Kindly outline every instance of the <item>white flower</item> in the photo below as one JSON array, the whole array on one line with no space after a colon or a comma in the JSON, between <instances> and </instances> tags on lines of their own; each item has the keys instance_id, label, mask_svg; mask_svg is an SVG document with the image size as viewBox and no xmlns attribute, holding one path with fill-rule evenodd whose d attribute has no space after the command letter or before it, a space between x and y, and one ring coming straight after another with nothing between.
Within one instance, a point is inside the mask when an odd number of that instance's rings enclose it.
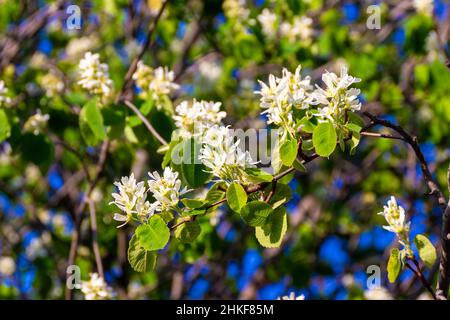
<instances>
[{"instance_id":1,"label":"white flower","mask_svg":"<svg viewBox=\"0 0 450 320\"><path fill-rule=\"evenodd\" d=\"M99 54L92 54L91 52L87 52L84 57L79 64L79 73L80 79L78 83L91 94L98 95L102 97L107 97L111 95L112 89L112 81L109 77L108 65L100 62Z\"/></svg>"},{"instance_id":2,"label":"white flower","mask_svg":"<svg viewBox=\"0 0 450 320\"><path fill-rule=\"evenodd\" d=\"M277 300L305 300L305 296L303 295L296 296L295 292L292 292L287 296L278 297Z\"/></svg>"},{"instance_id":3,"label":"white flower","mask_svg":"<svg viewBox=\"0 0 450 320\"><path fill-rule=\"evenodd\" d=\"M145 98L148 94L153 98L151 99L157 100L164 96L171 94L175 90L179 89L179 85L174 82L175 76L174 72L169 70L167 67L160 67L153 69L140 61L138 64L136 72L133 74L133 78L136 82L136 84L139 88L143 90L142 95ZM157 106L159 109L160 107L158 104Z\"/></svg>"},{"instance_id":4,"label":"white flower","mask_svg":"<svg viewBox=\"0 0 450 320\"><path fill-rule=\"evenodd\" d=\"M6 276L10 276L14 273L16 269L16 265L14 259L11 257L7 256L3 256L1 257L0 258L0 274Z\"/></svg>"},{"instance_id":5,"label":"white flower","mask_svg":"<svg viewBox=\"0 0 450 320\"><path fill-rule=\"evenodd\" d=\"M198 137L203 135L205 128L217 124L221 124L222 119L226 117L226 112L220 111L221 103L217 102L197 101L194 99L192 103L185 101L181 102L176 108L176 113L173 118L177 127L180 131L180 136L184 138Z\"/></svg>"},{"instance_id":6,"label":"white flower","mask_svg":"<svg viewBox=\"0 0 450 320\"><path fill-rule=\"evenodd\" d=\"M210 81L211 82L215 82L220 76L222 72L222 67L216 62L211 61L208 59L204 59L199 62L198 67L199 72L202 77Z\"/></svg>"},{"instance_id":7,"label":"white flower","mask_svg":"<svg viewBox=\"0 0 450 320\"><path fill-rule=\"evenodd\" d=\"M52 97L56 96L61 93L64 89L64 83L58 76L51 72L49 72L41 78L40 83L40 84L44 89L46 93L47 97Z\"/></svg>"},{"instance_id":8,"label":"white flower","mask_svg":"<svg viewBox=\"0 0 450 320\"><path fill-rule=\"evenodd\" d=\"M182 195L188 191L186 188L180 190L181 186L181 181L178 177L178 172L173 171L170 167L165 167L162 177L158 172L148 173L150 180L148 180L149 190L153 195L157 202L160 206L162 211L175 207L178 204L180 195Z\"/></svg>"},{"instance_id":9,"label":"white flower","mask_svg":"<svg viewBox=\"0 0 450 320\"><path fill-rule=\"evenodd\" d=\"M27 257L32 260L36 259L36 258L45 256L47 253L46 248L45 250L44 244L41 238L39 237L34 237L30 242L25 251Z\"/></svg>"},{"instance_id":10,"label":"white flower","mask_svg":"<svg viewBox=\"0 0 450 320\"><path fill-rule=\"evenodd\" d=\"M292 25L288 22L284 22L280 25L280 29L281 35L287 38L291 42L295 42L299 40L308 45L311 41L313 33L312 24L313 22L311 18L305 16L299 17L298 16L294 18Z\"/></svg>"},{"instance_id":11,"label":"white flower","mask_svg":"<svg viewBox=\"0 0 450 320\"><path fill-rule=\"evenodd\" d=\"M319 110L319 116L323 119L327 119L334 123L341 123L345 118L345 112L346 110L354 112L361 109L361 104L358 99L358 95L360 94L360 90L355 88L349 88L352 84L360 82L361 79L348 75L346 67L342 67L340 75L338 77L335 73L327 72L322 75L322 80L325 84L327 88L323 89L316 85L317 89L312 94L312 104L319 105L318 112Z\"/></svg>"},{"instance_id":12,"label":"white flower","mask_svg":"<svg viewBox=\"0 0 450 320\"><path fill-rule=\"evenodd\" d=\"M428 16L431 16L433 11L433 0L414 0L413 3L413 5L415 9L418 13L421 13Z\"/></svg>"},{"instance_id":13,"label":"white flower","mask_svg":"<svg viewBox=\"0 0 450 320\"><path fill-rule=\"evenodd\" d=\"M99 40L96 35L92 35L90 36L80 37L76 37L70 40L70 41L67 45L65 50L67 55L69 59L78 59L85 53L95 48L99 42Z\"/></svg>"},{"instance_id":14,"label":"white flower","mask_svg":"<svg viewBox=\"0 0 450 320\"><path fill-rule=\"evenodd\" d=\"M247 7L246 6L245 0L225 0L222 5L224 12L225 16L230 19L236 19L242 21L246 20L247 19L249 15L249 11Z\"/></svg>"},{"instance_id":15,"label":"white flower","mask_svg":"<svg viewBox=\"0 0 450 320\"><path fill-rule=\"evenodd\" d=\"M385 288L380 286L376 286L376 287L369 289L364 292L364 296L366 300L393 300L393 298L389 291Z\"/></svg>"},{"instance_id":16,"label":"white flower","mask_svg":"<svg viewBox=\"0 0 450 320\"><path fill-rule=\"evenodd\" d=\"M0 80L0 107L3 107L11 102L11 100L7 95L8 90L3 80Z\"/></svg>"},{"instance_id":17,"label":"white flower","mask_svg":"<svg viewBox=\"0 0 450 320\"><path fill-rule=\"evenodd\" d=\"M212 174L221 180L228 181L236 181L245 183L246 175L244 169L254 167L255 161L254 163L248 151L243 151L239 146L240 142L239 140L235 141L231 131L228 127L215 125L211 127L207 128L203 137L203 145L200 151L200 155L199 157L203 164L209 168Z\"/></svg>"},{"instance_id":18,"label":"white flower","mask_svg":"<svg viewBox=\"0 0 450 320\"><path fill-rule=\"evenodd\" d=\"M111 288L107 284L102 277L101 277L96 273L91 273L89 281L82 281L81 286L81 290L84 295L86 300L106 300L112 298L113 293Z\"/></svg>"},{"instance_id":19,"label":"white flower","mask_svg":"<svg viewBox=\"0 0 450 320\"><path fill-rule=\"evenodd\" d=\"M147 191L145 187L145 182L137 182L132 172L130 177L122 177L121 182L115 182L114 184L118 189L120 193L113 193L112 195L115 200L109 204L114 204L125 213L125 215L117 213L114 214L113 219L117 221L124 222L118 228L128 223L132 218L135 213L139 219L147 219L154 214L155 210L159 208L158 204L146 201L147 195Z\"/></svg>"},{"instance_id":20,"label":"white flower","mask_svg":"<svg viewBox=\"0 0 450 320\"><path fill-rule=\"evenodd\" d=\"M42 114L39 108L36 113L28 119L24 125L24 130L28 132L32 132L35 136L43 132L47 126L48 121L50 117L48 114Z\"/></svg>"},{"instance_id":21,"label":"white flower","mask_svg":"<svg viewBox=\"0 0 450 320\"><path fill-rule=\"evenodd\" d=\"M383 226L383 228L391 232L398 234L405 232L409 232L410 222L406 223L406 217L404 208L402 206L398 206L397 202L394 196L391 196L390 200L387 202L387 206L384 206L384 211L379 213L379 214L384 216L386 220L389 225L387 226Z\"/></svg>"},{"instance_id":22,"label":"white flower","mask_svg":"<svg viewBox=\"0 0 450 320\"><path fill-rule=\"evenodd\" d=\"M284 129L284 134L289 133L293 134L295 130L292 112L292 108L304 109L308 109L311 103L311 99L310 95L312 88L309 75L302 80L300 72L302 67L299 65L296 69L294 75L286 69L283 69L281 78L278 78L273 75L269 75L269 81L268 85L261 81L258 82L261 84L261 90L254 92L261 95L260 103L262 108L267 110L263 111L262 114L267 114L268 120L268 124L272 123Z\"/></svg>"},{"instance_id":23,"label":"white flower","mask_svg":"<svg viewBox=\"0 0 450 320\"><path fill-rule=\"evenodd\" d=\"M258 15L257 19L261 25L263 34L268 38L272 38L276 36L276 23L277 19L276 14L272 13L268 8L266 8Z\"/></svg>"}]
</instances>

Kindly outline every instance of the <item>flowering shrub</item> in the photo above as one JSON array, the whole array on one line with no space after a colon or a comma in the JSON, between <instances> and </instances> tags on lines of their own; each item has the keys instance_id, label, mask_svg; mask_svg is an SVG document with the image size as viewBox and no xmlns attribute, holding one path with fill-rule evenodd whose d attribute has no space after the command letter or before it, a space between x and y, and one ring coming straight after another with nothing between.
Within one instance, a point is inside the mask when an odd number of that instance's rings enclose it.
<instances>
[{"instance_id":1,"label":"flowering shrub","mask_svg":"<svg viewBox=\"0 0 450 320\"><path fill-rule=\"evenodd\" d=\"M450 7L428 0L379 5L382 29L368 29L366 1L333 7L328 0L255 2L236 0L199 2L182 1L139 1L128 4L121 1L92 1L92 11L83 8L82 29L69 30L62 1L40 4L43 15L36 18L9 2L2 10L12 17L0 20L3 38L0 43L0 293L0 297L109 299L116 298L253 298L295 300L314 298L384 299L407 298L447 299L450 279L450 233L447 168L450 100L447 96L450 77L444 24ZM77 266L81 272L80 292L68 287L71 267ZM367 271L373 265L381 267L381 277L372 285ZM36 286L23 285L28 277L35 277ZM392 287L395 281L412 285Z\"/></svg>"}]
</instances>

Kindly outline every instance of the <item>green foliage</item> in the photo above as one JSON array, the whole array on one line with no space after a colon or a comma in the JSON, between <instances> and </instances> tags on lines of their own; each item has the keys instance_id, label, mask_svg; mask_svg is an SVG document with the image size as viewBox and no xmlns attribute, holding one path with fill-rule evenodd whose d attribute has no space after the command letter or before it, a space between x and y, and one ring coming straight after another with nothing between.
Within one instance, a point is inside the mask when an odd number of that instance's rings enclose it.
<instances>
[{"instance_id":1,"label":"green foliage","mask_svg":"<svg viewBox=\"0 0 450 320\"><path fill-rule=\"evenodd\" d=\"M199 223L196 221L192 221L190 222L186 222L177 227L174 232L175 237L181 242L186 243L190 243L196 240L198 236L199 236L201 232L201 228Z\"/></svg>"},{"instance_id":2,"label":"green foliage","mask_svg":"<svg viewBox=\"0 0 450 320\"><path fill-rule=\"evenodd\" d=\"M227 189L226 195L228 204L232 210L239 213L241 209L247 202L247 194L243 187L240 184L236 183L232 183Z\"/></svg>"},{"instance_id":3,"label":"green foliage","mask_svg":"<svg viewBox=\"0 0 450 320\"><path fill-rule=\"evenodd\" d=\"M0 110L0 142L2 142L7 138L9 137L11 129L11 127L7 116L5 110L1 109Z\"/></svg>"},{"instance_id":4,"label":"green foliage","mask_svg":"<svg viewBox=\"0 0 450 320\"><path fill-rule=\"evenodd\" d=\"M282 206L281 206L271 212L266 222L263 226L259 226L255 228L255 234L258 241L263 247L270 248L279 247L287 230L287 216L286 209Z\"/></svg>"},{"instance_id":5,"label":"green foliage","mask_svg":"<svg viewBox=\"0 0 450 320\"><path fill-rule=\"evenodd\" d=\"M387 269L389 282L394 283L396 280L401 270L402 266L402 264L400 252L398 248L393 248L391 251L389 259L387 266Z\"/></svg>"},{"instance_id":6,"label":"green foliage","mask_svg":"<svg viewBox=\"0 0 450 320\"><path fill-rule=\"evenodd\" d=\"M331 155L335 149L337 144L337 136L336 131L332 123L328 122L323 122L318 125L314 130L313 135L313 143L315 150L317 154L323 157L327 157Z\"/></svg>"},{"instance_id":7,"label":"green foliage","mask_svg":"<svg viewBox=\"0 0 450 320\"><path fill-rule=\"evenodd\" d=\"M128 260L131 266L135 271L140 272L145 272L151 270L155 267L157 258L156 252L145 250L141 245L139 239L137 235L133 235L133 236L129 242L128 251L127 250Z\"/></svg>"},{"instance_id":8,"label":"green foliage","mask_svg":"<svg viewBox=\"0 0 450 320\"><path fill-rule=\"evenodd\" d=\"M249 225L255 227L261 226L265 225L268 217L273 211L272 207L268 204L262 201L252 201L247 203L244 207L241 208L240 213L243 220Z\"/></svg>"},{"instance_id":9,"label":"green foliage","mask_svg":"<svg viewBox=\"0 0 450 320\"><path fill-rule=\"evenodd\" d=\"M295 160L297 156L298 148L298 143L296 139L290 139L283 142L280 147L280 153L282 164L288 167L292 165Z\"/></svg>"},{"instance_id":10,"label":"green foliage","mask_svg":"<svg viewBox=\"0 0 450 320\"><path fill-rule=\"evenodd\" d=\"M149 219L147 224L142 224L136 228L136 234L139 240L141 247L149 251L159 250L164 248L168 242L170 237L170 233L169 229L163 219L158 215L154 215Z\"/></svg>"},{"instance_id":11,"label":"green foliage","mask_svg":"<svg viewBox=\"0 0 450 320\"><path fill-rule=\"evenodd\" d=\"M188 139L183 144L181 171L184 179L189 186L193 188L200 187L210 179L211 175L207 171L206 166L202 164L198 158L199 153L201 145L194 139Z\"/></svg>"},{"instance_id":12,"label":"green foliage","mask_svg":"<svg viewBox=\"0 0 450 320\"><path fill-rule=\"evenodd\" d=\"M426 266L431 268L433 265L437 257L436 252L436 250L431 242L426 236L419 234L414 238L414 243L418 250L420 258L424 262Z\"/></svg>"}]
</instances>

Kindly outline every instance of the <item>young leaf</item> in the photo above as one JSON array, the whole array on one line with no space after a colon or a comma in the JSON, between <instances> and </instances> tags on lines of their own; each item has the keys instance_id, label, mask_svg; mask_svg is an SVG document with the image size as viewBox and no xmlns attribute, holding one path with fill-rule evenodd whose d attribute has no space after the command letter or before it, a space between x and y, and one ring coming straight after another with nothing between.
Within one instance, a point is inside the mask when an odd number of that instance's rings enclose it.
<instances>
[{"instance_id":1,"label":"young leaf","mask_svg":"<svg viewBox=\"0 0 450 320\"><path fill-rule=\"evenodd\" d=\"M141 247L140 242L137 236L134 234L129 243L128 251L127 252L128 260L131 266L135 271L140 272L145 272L154 269L156 262L157 256L156 252L148 251Z\"/></svg>"},{"instance_id":2,"label":"young leaf","mask_svg":"<svg viewBox=\"0 0 450 320\"><path fill-rule=\"evenodd\" d=\"M91 100L84 105L80 112L80 121L87 123L92 132L98 140L105 140L106 136L103 119L103 116L98 107L95 99Z\"/></svg>"},{"instance_id":3,"label":"young leaf","mask_svg":"<svg viewBox=\"0 0 450 320\"><path fill-rule=\"evenodd\" d=\"M270 248L279 247L286 232L287 228L287 218L286 209L283 207L278 207L269 217L266 224L263 226L255 228L255 233L256 237L259 242L263 247Z\"/></svg>"},{"instance_id":4,"label":"young leaf","mask_svg":"<svg viewBox=\"0 0 450 320\"><path fill-rule=\"evenodd\" d=\"M185 198L181 200L184 205L188 208L192 209L196 209L200 208L206 204L208 203L208 201L201 199L193 199Z\"/></svg>"},{"instance_id":5,"label":"young leaf","mask_svg":"<svg viewBox=\"0 0 450 320\"><path fill-rule=\"evenodd\" d=\"M273 211L272 207L268 204L264 202L260 201L253 201L248 203L241 209L240 214L244 221L249 225L255 227L259 226L263 226L266 222L268 217Z\"/></svg>"},{"instance_id":6,"label":"young leaf","mask_svg":"<svg viewBox=\"0 0 450 320\"><path fill-rule=\"evenodd\" d=\"M437 256L436 254L436 250L431 242L426 236L419 234L414 238L414 243L419 251L419 255L421 259L425 264L428 267L432 267L435 261Z\"/></svg>"},{"instance_id":7,"label":"young leaf","mask_svg":"<svg viewBox=\"0 0 450 320\"><path fill-rule=\"evenodd\" d=\"M191 222L186 222L178 226L175 230L174 234L177 239L181 242L186 243L190 243L194 241L200 234L201 232L201 228L198 222L197 221L193 221Z\"/></svg>"},{"instance_id":8,"label":"young leaf","mask_svg":"<svg viewBox=\"0 0 450 320\"><path fill-rule=\"evenodd\" d=\"M0 144L4 140L9 137L11 129L11 127L6 114L4 110L2 109L0 109Z\"/></svg>"},{"instance_id":9,"label":"young leaf","mask_svg":"<svg viewBox=\"0 0 450 320\"><path fill-rule=\"evenodd\" d=\"M240 184L236 183L232 183L227 189L226 195L228 204L232 210L236 212L240 212L241 208L247 203L247 194L243 187Z\"/></svg>"},{"instance_id":10,"label":"young leaf","mask_svg":"<svg viewBox=\"0 0 450 320\"><path fill-rule=\"evenodd\" d=\"M139 239L140 245L145 249L151 251L158 250L164 248L169 241L170 233L169 229L163 219L158 215L153 215L149 220L147 224L143 224L137 227L136 234Z\"/></svg>"},{"instance_id":11,"label":"young leaf","mask_svg":"<svg viewBox=\"0 0 450 320\"><path fill-rule=\"evenodd\" d=\"M313 144L315 148L317 154L323 157L328 157L335 150L337 142L337 135L334 126L329 122L325 122L320 124L314 129L313 136Z\"/></svg>"},{"instance_id":12,"label":"young leaf","mask_svg":"<svg viewBox=\"0 0 450 320\"><path fill-rule=\"evenodd\" d=\"M248 168L244 170L248 175L249 176L249 180L253 183L266 182L271 182L273 178L273 176L265 171L259 168Z\"/></svg>"},{"instance_id":13,"label":"young leaf","mask_svg":"<svg viewBox=\"0 0 450 320\"><path fill-rule=\"evenodd\" d=\"M183 149L183 160L181 166L181 171L184 179L192 188L196 188L201 186L207 182L210 179L211 175L207 172L207 168L200 162L198 158L199 152L201 146L194 139L190 139L184 142Z\"/></svg>"},{"instance_id":14,"label":"young leaf","mask_svg":"<svg viewBox=\"0 0 450 320\"><path fill-rule=\"evenodd\" d=\"M290 167L292 164L295 160L297 156L298 148L298 143L296 139L290 139L283 142L280 147L280 155L283 165Z\"/></svg>"},{"instance_id":15,"label":"young leaf","mask_svg":"<svg viewBox=\"0 0 450 320\"><path fill-rule=\"evenodd\" d=\"M210 204L214 203L223 199L225 195L225 192L219 188L221 187L225 189L226 187L225 183L221 182L217 182L211 186L206 195L205 200L207 200L209 204Z\"/></svg>"},{"instance_id":16,"label":"young leaf","mask_svg":"<svg viewBox=\"0 0 450 320\"><path fill-rule=\"evenodd\" d=\"M402 265L400 255L400 251L396 248L391 249L391 253L388 261L387 268L389 282L394 283L398 276L401 270Z\"/></svg>"}]
</instances>

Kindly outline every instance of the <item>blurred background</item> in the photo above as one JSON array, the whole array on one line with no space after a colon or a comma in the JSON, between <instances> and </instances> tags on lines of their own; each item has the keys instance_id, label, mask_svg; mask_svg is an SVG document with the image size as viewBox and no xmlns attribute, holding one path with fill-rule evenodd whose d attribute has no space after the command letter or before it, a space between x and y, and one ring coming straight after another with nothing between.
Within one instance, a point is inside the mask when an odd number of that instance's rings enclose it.
<instances>
[{"instance_id":1,"label":"blurred background","mask_svg":"<svg viewBox=\"0 0 450 320\"><path fill-rule=\"evenodd\" d=\"M113 182L133 171L137 177L144 178L147 171L160 170L162 157L154 151L160 146L142 124L129 115L121 131L113 136L111 151L93 195L97 209L99 244L107 282L121 299L274 299L292 292L310 299L430 299L410 270L403 271L398 282L393 285L387 282L386 263L396 236L383 229L384 219L377 214L390 196L395 195L412 222L411 234L424 233L439 247L441 213L435 199L428 197L419 166L411 149L400 141L363 138L354 157L337 150L329 160L319 159L308 164L306 173L297 173L290 184L294 195L288 206L288 230L282 246L277 249L264 249L258 244L252 231L225 206L199 220L203 231L196 242L187 245L174 241L159 255L156 270L140 274L131 269L125 256L130 227L118 228L112 217L115 209L110 205ZM401 125L416 136L436 181L446 191L446 175L450 151L450 73L445 63L450 23L450 3L442 0L417 1L261 0L171 0L165 9L154 33L154 41L142 60L152 67L167 66L175 72L175 80L181 87L170 98L169 104L176 106L180 101L193 98L220 101L228 116L223 122L237 128L264 128L267 120L260 115L259 98L253 92L259 89L258 78L265 82L269 74L280 75L283 66L292 71L301 63L303 75L309 74L317 84L325 69L338 73L342 65L348 66L350 74L360 78L362 109ZM4 81L13 106L5 110L11 121L11 135L6 139L0 131L0 299L64 299L66 271L76 208L87 185L83 170L95 171L101 144L89 147L80 136L77 111L89 99L76 83L78 63L87 51L98 53L107 65L116 90L121 89L127 69L145 41L148 29L163 3L158 0L26 1L0 0L0 79ZM83 219L76 263L81 268L83 281L95 268L89 220ZM21 132L23 125L38 109L50 116L45 134L24 138ZM169 140L174 124L170 116L153 108L146 116L165 139ZM380 266L382 290L368 290L366 268L371 265ZM80 29L72 29L67 23L69 5L77 5L80 10ZM426 273L432 280L436 275L436 267ZM77 289L74 298L84 298ZM145 102L137 98L140 107Z\"/></svg>"}]
</instances>

